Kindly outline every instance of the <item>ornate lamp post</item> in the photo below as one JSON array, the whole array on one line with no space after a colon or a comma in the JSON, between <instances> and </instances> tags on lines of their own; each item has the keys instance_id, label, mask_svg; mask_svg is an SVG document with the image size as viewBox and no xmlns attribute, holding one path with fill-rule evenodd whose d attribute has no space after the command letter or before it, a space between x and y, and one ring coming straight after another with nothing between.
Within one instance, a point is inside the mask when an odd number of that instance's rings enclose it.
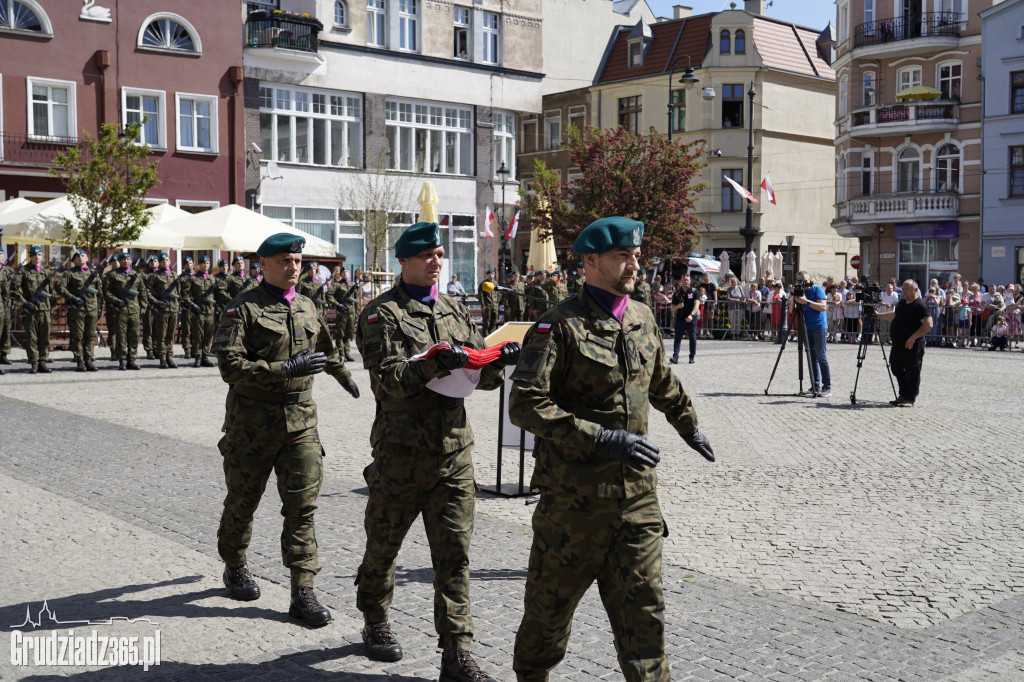
<instances>
[{"instance_id":1,"label":"ornate lamp post","mask_svg":"<svg viewBox=\"0 0 1024 682\"><path fill-rule=\"evenodd\" d=\"M672 94L673 78L676 66L681 60L686 59L688 65L684 68L684 72L679 82L685 86L688 86L699 82L699 78L694 74L694 70L691 65L690 57L687 55L682 55L674 60L671 64L669 69L668 90L668 125L667 129L668 133L668 140L672 141L673 123L673 110L675 106L672 101Z\"/></svg>"},{"instance_id":2,"label":"ornate lamp post","mask_svg":"<svg viewBox=\"0 0 1024 682\"><path fill-rule=\"evenodd\" d=\"M754 100L756 93L752 82L747 93L749 99L748 118L748 143L747 166L747 190L752 193L754 139L753 124ZM745 226L738 231L745 241L745 253L752 251L754 239L762 233L760 229L753 227L753 214L752 203L748 198L746 207Z\"/></svg>"},{"instance_id":3,"label":"ornate lamp post","mask_svg":"<svg viewBox=\"0 0 1024 682\"><path fill-rule=\"evenodd\" d=\"M510 246L510 240L505 237L507 226L505 218L505 185L510 172L506 166L504 159L496 172L501 183L501 196L502 202L500 214L501 243L499 257L500 261L498 271L499 285L506 286L507 274L507 256Z\"/></svg>"}]
</instances>

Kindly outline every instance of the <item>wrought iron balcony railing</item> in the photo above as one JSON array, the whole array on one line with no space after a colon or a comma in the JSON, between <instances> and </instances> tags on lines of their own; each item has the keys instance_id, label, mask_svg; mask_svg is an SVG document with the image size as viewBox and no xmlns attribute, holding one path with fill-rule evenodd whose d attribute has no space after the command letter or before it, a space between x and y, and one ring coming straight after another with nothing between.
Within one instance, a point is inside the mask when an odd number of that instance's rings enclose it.
<instances>
[{"instance_id":1,"label":"wrought iron balcony railing","mask_svg":"<svg viewBox=\"0 0 1024 682\"><path fill-rule=\"evenodd\" d=\"M965 19L962 14L951 12L932 12L909 15L860 24L854 31L854 44L855 48L917 38L937 36L946 36L959 37L961 33L961 25Z\"/></svg>"},{"instance_id":2,"label":"wrought iron balcony railing","mask_svg":"<svg viewBox=\"0 0 1024 682\"><path fill-rule=\"evenodd\" d=\"M268 47L295 50L314 54L318 52L318 44L319 28L315 25L308 23L275 18L261 19L249 17L245 25L245 47L258 48Z\"/></svg>"},{"instance_id":3,"label":"wrought iron balcony railing","mask_svg":"<svg viewBox=\"0 0 1024 682\"><path fill-rule=\"evenodd\" d=\"M52 165L57 155L68 148L79 144L79 140L73 137L31 136L0 131L0 163L30 166L47 167Z\"/></svg>"}]
</instances>

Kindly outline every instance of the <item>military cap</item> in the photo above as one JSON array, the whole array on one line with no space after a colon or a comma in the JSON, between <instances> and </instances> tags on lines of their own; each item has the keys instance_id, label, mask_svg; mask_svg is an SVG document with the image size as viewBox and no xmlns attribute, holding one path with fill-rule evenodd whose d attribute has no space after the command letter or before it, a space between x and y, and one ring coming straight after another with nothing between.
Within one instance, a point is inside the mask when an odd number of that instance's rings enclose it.
<instances>
[{"instance_id":1,"label":"military cap","mask_svg":"<svg viewBox=\"0 0 1024 682\"><path fill-rule=\"evenodd\" d=\"M538 275L542 275L546 277L549 274L547 270L541 270L536 273Z\"/></svg>"},{"instance_id":2,"label":"military cap","mask_svg":"<svg viewBox=\"0 0 1024 682\"><path fill-rule=\"evenodd\" d=\"M245 257L241 255L237 255L233 258L232 263L243 262L244 262L245 258Z\"/></svg>"},{"instance_id":3,"label":"military cap","mask_svg":"<svg viewBox=\"0 0 1024 682\"><path fill-rule=\"evenodd\" d=\"M642 222L618 216L598 219L589 225L579 234L571 249L577 254L600 253L616 248L630 248L640 246L642 239L644 226Z\"/></svg>"},{"instance_id":4,"label":"military cap","mask_svg":"<svg viewBox=\"0 0 1024 682\"><path fill-rule=\"evenodd\" d=\"M158 256L154 254L150 254L146 259L147 263L151 262L155 262L159 260Z\"/></svg>"},{"instance_id":5,"label":"military cap","mask_svg":"<svg viewBox=\"0 0 1024 682\"><path fill-rule=\"evenodd\" d=\"M495 269L493 268L488 268L485 273L486 274L493 274L495 273Z\"/></svg>"},{"instance_id":6,"label":"military cap","mask_svg":"<svg viewBox=\"0 0 1024 682\"><path fill-rule=\"evenodd\" d=\"M511 274L519 274L519 272L518 268L513 267L511 271Z\"/></svg>"},{"instance_id":7,"label":"military cap","mask_svg":"<svg viewBox=\"0 0 1024 682\"><path fill-rule=\"evenodd\" d=\"M169 255L168 252L161 252L160 255L160 259L169 259Z\"/></svg>"},{"instance_id":8,"label":"military cap","mask_svg":"<svg viewBox=\"0 0 1024 682\"><path fill-rule=\"evenodd\" d=\"M261 268L259 262L255 262L255 261L250 264L250 270L260 270Z\"/></svg>"},{"instance_id":9,"label":"military cap","mask_svg":"<svg viewBox=\"0 0 1024 682\"><path fill-rule=\"evenodd\" d=\"M263 242L257 250L257 255L261 257L268 257L276 255L283 252L290 253L301 253L302 249L305 245L305 238L291 233L284 232L272 235L263 241Z\"/></svg>"},{"instance_id":10,"label":"military cap","mask_svg":"<svg viewBox=\"0 0 1024 682\"><path fill-rule=\"evenodd\" d=\"M311 269L317 269L317 263L313 261L305 262L302 267L302 271L304 272Z\"/></svg>"},{"instance_id":11,"label":"military cap","mask_svg":"<svg viewBox=\"0 0 1024 682\"><path fill-rule=\"evenodd\" d=\"M42 252L42 248L39 246L32 246L29 250L28 255L31 256L35 255L43 253Z\"/></svg>"},{"instance_id":12,"label":"military cap","mask_svg":"<svg viewBox=\"0 0 1024 682\"><path fill-rule=\"evenodd\" d=\"M109 263L113 263L117 261L118 255L116 254L112 254L108 257L107 262Z\"/></svg>"},{"instance_id":13,"label":"military cap","mask_svg":"<svg viewBox=\"0 0 1024 682\"><path fill-rule=\"evenodd\" d=\"M221 259L217 262L218 267L228 265L228 261L225 259Z\"/></svg>"},{"instance_id":14,"label":"military cap","mask_svg":"<svg viewBox=\"0 0 1024 682\"><path fill-rule=\"evenodd\" d=\"M584 268L584 264L583 262L579 262L576 264L576 268L580 269Z\"/></svg>"},{"instance_id":15,"label":"military cap","mask_svg":"<svg viewBox=\"0 0 1024 682\"><path fill-rule=\"evenodd\" d=\"M187 263L191 263L193 262L193 258L190 256L188 256L186 255L183 260L183 262Z\"/></svg>"},{"instance_id":16,"label":"military cap","mask_svg":"<svg viewBox=\"0 0 1024 682\"><path fill-rule=\"evenodd\" d=\"M395 258L410 258L415 256L426 249L432 249L442 246L442 242L440 228L437 223L418 222L406 229L395 244Z\"/></svg>"},{"instance_id":17,"label":"military cap","mask_svg":"<svg viewBox=\"0 0 1024 682\"><path fill-rule=\"evenodd\" d=\"M76 256L86 256L88 255L85 249L84 249L78 248L80 249L76 249L73 255Z\"/></svg>"},{"instance_id":18,"label":"military cap","mask_svg":"<svg viewBox=\"0 0 1024 682\"><path fill-rule=\"evenodd\" d=\"M121 252L117 254L116 255L116 259L119 260L129 259L131 255L127 252Z\"/></svg>"},{"instance_id":19,"label":"military cap","mask_svg":"<svg viewBox=\"0 0 1024 682\"><path fill-rule=\"evenodd\" d=\"M199 263L210 262L211 260L209 255L204 255L200 257L198 261Z\"/></svg>"}]
</instances>

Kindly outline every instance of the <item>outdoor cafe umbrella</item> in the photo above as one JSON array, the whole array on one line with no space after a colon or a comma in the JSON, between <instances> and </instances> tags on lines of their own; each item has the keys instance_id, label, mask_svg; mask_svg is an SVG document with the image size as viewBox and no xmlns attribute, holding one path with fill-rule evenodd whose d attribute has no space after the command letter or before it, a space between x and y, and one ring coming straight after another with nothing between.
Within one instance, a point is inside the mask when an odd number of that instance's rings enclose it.
<instances>
[{"instance_id":1,"label":"outdoor cafe umbrella","mask_svg":"<svg viewBox=\"0 0 1024 682\"><path fill-rule=\"evenodd\" d=\"M751 250L744 254L742 262L742 280L747 283L756 281L757 277L757 258L755 253Z\"/></svg>"},{"instance_id":2,"label":"outdoor cafe umbrella","mask_svg":"<svg viewBox=\"0 0 1024 682\"><path fill-rule=\"evenodd\" d=\"M925 100L933 100L941 97L942 91L926 86L918 85L916 86L908 87L896 94L896 99Z\"/></svg>"},{"instance_id":3,"label":"outdoor cafe umbrella","mask_svg":"<svg viewBox=\"0 0 1024 682\"><path fill-rule=\"evenodd\" d=\"M540 236L541 227L535 223L531 231L529 252L527 262L527 271L531 270L535 271L546 270L554 266L557 256L554 244L553 236L549 233L543 240Z\"/></svg>"},{"instance_id":4,"label":"outdoor cafe umbrella","mask_svg":"<svg viewBox=\"0 0 1024 682\"><path fill-rule=\"evenodd\" d=\"M731 271L730 266L730 253L727 251L723 251L719 254L720 264L720 281L724 284Z\"/></svg>"},{"instance_id":5,"label":"outdoor cafe umbrella","mask_svg":"<svg viewBox=\"0 0 1024 682\"><path fill-rule=\"evenodd\" d=\"M0 215L13 211L36 205L35 203L23 198L13 198L6 201L0 202Z\"/></svg>"},{"instance_id":6,"label":"outdoor cafe umbrella","mask_svg":"<svg viewBox=\"0 0 1024 682\"><path fill-rule=\"evenodd\" d=\"M419 221L426 222L439 223L439 217L437 209L439 201L438 195L432 182L427 181L423 183L422 187L417 200L420 206Z\"/></svg>"},{"instance_id":7,"label":"outdoor cafe umbrella","mask_svg":"<svg viewBox=\"0 0 1024 682\"><path fill-rule=\"evenodd\" d=\"M266 238L277 233L288 233L303 237L305 241L304 256L333 257L337 253L334 244L298 229L235 204L230 204L166 223L167 228L175 231L183 237L184 244L181 248L188 250L220 250L238 252L255 252Z\"/></svg>"}]
</instances>

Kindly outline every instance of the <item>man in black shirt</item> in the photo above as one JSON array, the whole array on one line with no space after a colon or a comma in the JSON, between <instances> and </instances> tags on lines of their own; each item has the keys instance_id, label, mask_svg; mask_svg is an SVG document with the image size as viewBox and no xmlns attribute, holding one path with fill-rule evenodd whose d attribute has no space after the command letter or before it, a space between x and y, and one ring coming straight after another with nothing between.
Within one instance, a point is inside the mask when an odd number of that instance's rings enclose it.
<instances>
[{"instance_id":1,"label":"man in black shirt","mask_svg":"<svg viewBox=\"0 0 1024 682\"><path fill-rule=\"evenodd\" d=\"M669 361L673 364L677 364L683 335L687 335L689 339L689 364L695 363L696 344L696 332L699 319L700 294L698 290L692 286L689 274L684 274L680 280L679 285L673 295L670 308L675 312L673 354Z\"/></svg>"},{"instance_id":2,"label":"man in black shirt","mask_svg":"<svg viewBox=\"0 0 1024 682\"><path fill-rule=\"evenodd\" d=\"M928 309L919 295L919 289L915 281L907 279L902 286L902 299L897 304L894 311L877 313L877 319L891 320L890 335L892 345L890 364L899 386L899 397L890 403L895 406L908 407L913 406L919 391L920 377L924 351L923 339L932 327L933 322Z\"/></svg>"}]
</instances>

